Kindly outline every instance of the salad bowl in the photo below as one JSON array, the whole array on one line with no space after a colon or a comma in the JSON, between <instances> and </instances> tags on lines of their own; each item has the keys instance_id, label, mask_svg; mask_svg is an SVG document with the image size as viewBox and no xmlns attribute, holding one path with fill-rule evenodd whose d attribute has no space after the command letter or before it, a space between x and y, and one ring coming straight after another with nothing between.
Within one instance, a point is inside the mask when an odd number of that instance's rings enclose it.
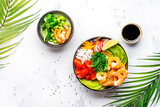
<instances>
[{"instance_id":1,"label":"salad bowl","mask_svg":"<svg viewBox=\"0 0 160 107\"><path fill-rule=\"evenodd\" d=\"M82 76L82 78L78 75L77 77L77 73L76 69L78 69L76 65L75 67L75 63L74 60L76 59L80 60L78 59L81 59L81 58L77 57L77 55L79 51L79 49L80 51L82 47L84 42L77 48L77 49L74 55L73 60L73 69L76 77L81 84L87 88L91 90L98 91L105 91L110 90L116 87L117 86L104 86L106 87L102 86L102 88L96 79L95 80L91 79L93 78L93 76L89 77L91 78L89 79L85 77L83 78ZM122 61L124 64L127 72L128 68L128 58L126 53L124 49L120 44L120 43L115 44L125 53L123 53L125 56L125 61ZM94 37L85 41L88 41L94 43L98 40L96 39L99 39L99 41L112 40L111 38L105 37ZM119 55L118 56L122 55L122 53L115 53L115 55ZM85 60L84 62L82 58L82 63L83 64L85 65ZM115 52L116 50L118 48L115 48ZM114 53L114 49L112 52ZM84 69L82 68L84 67L80 68L80 69ZM92 80L95 82L90 81ZM93 56L92 54L91 58ZM95 73L96 75L98 74L96 73ZM111 50L110 48L109 51ZM127 74L128 76L128 71ZM121 57L120 59L122 59Z\"/></svg>"},{"instance_id":2,"label":"salad bowl","mask_svg":"<svg viewBox=\"0 0 160 107\"><path fill-rule=\"evenodd\" d=\"M55 10L53 11L48 12L42 16L38 23L37 30L38 35L41 41L46 45L53 48L57 48L62 47L68 43L71 39L73 35L74 29L74 27L72 19L65 13L61 11ZM65 41L61 43L62 39L60 42L58 40L62 38L65 38L63 37L56 38L55 35L55 30L56 28L57 32L60 30L64 31L65 30L67 29L64 29L64 23L65 23L67 27L70 31L69 32L68 37ZM53 22L52 20L53 18Z\"/></svg>"}]
</instances>

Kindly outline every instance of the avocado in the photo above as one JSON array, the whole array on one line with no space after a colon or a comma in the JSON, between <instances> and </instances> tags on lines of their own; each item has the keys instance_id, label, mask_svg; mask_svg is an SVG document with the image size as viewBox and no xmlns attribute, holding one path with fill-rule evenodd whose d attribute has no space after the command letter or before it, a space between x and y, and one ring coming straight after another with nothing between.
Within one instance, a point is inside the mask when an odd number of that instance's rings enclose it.
<instances>
[{"instance_id":1,"label":"avocado","mask_svg":"<svg viewBox=\"0 0 160 107\"><path fill-rule=\"evenodd\" d=\"M112 56L113 56L113 53L109 50L105 50Z\"/></svg>"},{"instance_id":2,"label":"avocado","mask_svg":"<svg viewBox=\"0 0 160 107\"><path fill-rule=\"evenodd\" d=\"M116 57L120 58L121 62L124 64L128 63L127 62L127 57L122 47L118 45L114 45L116 46L110 48L106 50L111 56L118 56Z\"/></svg>"},{"instance_id":3,"label":"avocado","mask_svg":"<svg viewBox=\"0 0 160 107\"><path fill-rule=\"evenodd\" d=\"M122 63L125 64L127 63L127 58L126 54L122 48L123 47L117 46L121 51L121 52L123 56Z\"/></svg>"},{"instance_id":4,"label":"avocado","mask_svg":"<svg viewBox=\"0 0 160 107\"><path fill-rule=\"evenodd\" d=\"M81 83L88 87L88 88L96 90L101 90L106 88L102 86L98 81L99 80L92 80L94 81L83 79L79 79Z\"/></svg>"},{"instance_id":5,"label":"avocado","mask_svg":"<svg viewBox=\"0 0 160 107\"><path fill-rule=\"evenodd\" d=\"M123 60L123 56L122 51L117 44L116 47L118 51L119 57L121 61Z\"/></svg>"},{"instance_id":6,"label":"avocado","mask_svg":"<svg viewBox=\"0 0 160 107\"><path fill-rule=\"evenodd\" d=\"M107 49L110 50L113 54L113 56L116 56L121 59L120 56L120 52L118 48L117 49L116 44L114 47Z\"/></svg>"}]
</instances>

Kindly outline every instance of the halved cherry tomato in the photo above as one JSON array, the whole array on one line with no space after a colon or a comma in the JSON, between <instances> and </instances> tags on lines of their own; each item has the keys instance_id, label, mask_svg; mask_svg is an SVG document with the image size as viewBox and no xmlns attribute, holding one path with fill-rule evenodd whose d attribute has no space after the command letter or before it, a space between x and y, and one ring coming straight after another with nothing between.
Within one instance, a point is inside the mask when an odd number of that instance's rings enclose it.
<instances>
[{"instance_id":1,"label":"halved cherry tomato","mask_svg":"<svg viewBox=\"0 0 160 107\"><path fill-rule=\"evenodd\" d=\"M86 68L85 64L83 62L82 68Z\"/></svg>"},{"instance_id":2,"label":"halved cherry tomato","mask_svg":"<svg viewBox=\"0 0 160 107\"><path fill-rule=\"evenodd\" d=\"M76 76L77 75L80 74L81 70L81 69L76 68L75 71Z\"/></svg>"},{"instance_id":3,"label":"halved cherry tomato","mask_svg":"<svg viewBox=\"0 0 160 107\"><path fill-rule=\"evenodd\" d=\"M81 74L81 69L77 68L76 67L75 72L76 76L79 78L83 78L83 76Z\"/></svg>"},{"instance_id":4,"label":"halved cherry tomato","mask_svg":"<svg viewBox=\"0 0 160 107\"><path fill-rule=\"evenodd\" d=\"M84 63L87 68L91 71L93 70L93 68L89 66L92 65L92 62L88 60L87 59Z\"/></svg>"},{"instance_id":5,"label":"halved cherry tomato","mask_svg":"<svg viewBox=\"0 0 160 107\"><path fill-rule=\"evenodd\" d=\"M76 68L82 68L83 66L81 60L77 59L75 59L74 58L73 63Z\"/></svg>"},{"instance_id":6,"label":"halved cherry tomato","mask_svg":"<svg viewBox=\"0 0 160 107\"><path fill-rule=\"evenodd\" d=\"M90 80L90 75L87 74L85 77L87 80Z\"/></svg>"},{"instance_id":7,"label":"halved cherry tomato","mask_svg":"<svg viewBox=\"0 0 160 107\"><path fill-rule=\"evenodd\" d=\"M79 77L77 78L85 78L80 74L79 74L75 76Z\"/></svg>"},{"instance_id":8,"label":"halved cherry tomato","mask_svg":"<svg viewBox=\"0 0 160 107\"><path fill-rule=\"evenodd\" d=\"M94 73L93 72L90 76L90 80L95 80L96 78L96 74Z\"/></svg>"},{"instance_id":9,"label":"halved cherry tomato","mask_svg":"<svg viewBox=\"0 0 160 107\"><path fill-rule=\"evenodd\" d=\"M90 74L94 73L93 69L91 70L90 70L88 74Z\"/></svg>"},{"instance_id":10,"label":"halved cherry tomato","mask_svg":"<svg viewBox=\"0 0 160 107\"><path fill-rule=\"evenodd\" d=\"M80 74L84 77L89 73L89 69L87 68L83 68L80 72Z\"/></svg>"}]
</instances>

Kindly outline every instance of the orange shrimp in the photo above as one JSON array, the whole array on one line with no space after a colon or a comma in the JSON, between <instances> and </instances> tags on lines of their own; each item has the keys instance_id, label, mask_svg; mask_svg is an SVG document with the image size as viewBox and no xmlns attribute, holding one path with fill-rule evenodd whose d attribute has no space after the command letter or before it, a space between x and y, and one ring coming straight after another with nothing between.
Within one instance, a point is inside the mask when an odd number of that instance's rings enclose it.
<instances>
[{"instance_id":1,"label":"orange shrimp","mask_svg":"<svg viewBox=\"0 0 160 107\"><path fill-rule=\"evenodd\" d=\"M121 64L121 68L127 69L126 68L125 66L122 62Z\"/></svg>"},{"instance_id":2,"label":"orange shrimp","mask_svg":"<svg viewBox=\"0 0 160 107\"><path fill-rule=\"evenodd\" d=\"M113 86L113 81L108 78L106 78L104 79L99 81L99 83L103 86Z\"/></svg>"},{"instance_id":3,"label":"orange shrimp","mask_svg":"<svg viewBox=\"0 0 160 107\"><path fill-rule=\"evenodd\" d=\"M54 32L54 36L58 43L62 44L66 41L65 40L63 37L59 36L62 30L57 31L57 28L55 28Z\"/></svg>"},{"instance_id":4,"label":"orange shrimp","mask_svg":"<svg viewBox=\"0 0 160 107\"><path fill-rule=\"evenodd\" d=\"M112 82L114 81L110 80L112 78L108 78L108 74L105 72L98 72L96 75L96 77L99 82L102 86L110 86L114 83Z\"/></svg>"},{"instance_id":5,"label":"orange shrimp","mask_svg":"<svg viewBox=\"0 0 160 107\"><path fill-rule=\"evenodd\" d=\"M63 24L63 25L66 30L65 40L67 40L69 37L71 32L69 27L65 24Z\"/></svg>"},{"instance_id":6,"label":"orange shrimp","mask_svg":"<svg viewBox=\"0 0 160 107\"><path fill-rule=\"evenodd\" d=\"M123 78L121 74L116 72L112 72L111 74L111 78L114 78L113 82L114 84L114 86L118 86L122 84L123 82ZM116 79L115 80L115 78L116 78Z\"/></svg>"},{"instance_id":7,"label":"orange shrimp","mask_svg":"<svg viewBox=\"0 0 160 107\"><path fill-rule=\"evenodd\" d=\"M111 82L113 82L108 86L114 86L114 85L113 81L116 80L117 80L117 78L112 76L112 73L117 71L114 69L112 69L112 70L108 72L108 77Z\"/></svg>"},{"instance_id":8,"label":"orange shrimp","mask_svg":"<svg viewBox=\"0 0 160 107\"><path fill-rule=\"evenodd\" d=\"M128 73L126 70L125 66L123 65L125 64L122 64L120 69L117 70L117 73L120 73L122 75L123 79L123 80L127 77Z\"/></svg>"},{"instance_id":9,"label":"orange shrimp","mask_svg":"<svg viewBox=\"0 0 160 107\"><path fill-rule=\"evenodd\" d=\"M115 69L119 69L121 66L121 62L119 58L117 57L109 57L108 60L108 66L111 68Z\"/></svg>"}]
</instances>

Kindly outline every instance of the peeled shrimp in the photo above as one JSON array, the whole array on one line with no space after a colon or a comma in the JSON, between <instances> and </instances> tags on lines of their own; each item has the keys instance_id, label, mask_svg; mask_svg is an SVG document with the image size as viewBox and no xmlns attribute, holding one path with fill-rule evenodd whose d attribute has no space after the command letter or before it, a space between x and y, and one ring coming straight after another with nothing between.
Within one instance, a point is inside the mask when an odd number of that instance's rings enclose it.
<instances>
[{"instance_id":1,"label":"peeled shrimp","mask_svg":"<svg viewBox=\"0 0 160 107\"><path fill-rule=\"evenodd\" d=\"M111 68L115 69L119 69L121 66L121 62L119 58L117 57L109 57L108 60L108 66Z\"/></svg>"},{"instance_id":2,"label":"peeled shrimp","mask_svg":"<svg viewBox=\"0 0 160 107\"><path fill-rule=\"evenodd\" d=\"M98 72L96 75L96 77L99 82L102 86L111 86L109 85L113 84L113 80L112 82L108 77L108 74L105 72Z\"/></svg>"},{"instance_id":3,"label":"peeled shrimp","mask_svg":"<svg viewBox=\"0 0 160 107\"><path fill-rule=\"evenodd\" d=\"M106 78L107 78L107 72L97 72L96 75L97 80L102 80Z\"/></svg>"},{"instance_id":4,"label":"peeled shrimp","mask_svg":"<svg viewBox=\"0 0 160 107\"><path fill-rule=\"evenodd\" d=\"M113 82L114 86L118 86L122 84L123 82L123 78L121 74L116 72L112 72L111 75L110 79L111 78L114 78Z\"/></svg>"},{"instance_id":5,"label":"peeled shrimp","mask_svg":"<svg viewBox=\"0 0 160 107\"><path fill-rule=\"evenodd\" d=\"M120 73L123 78L123 80L127 77L128 73L125 68L124 64L122 64L120 69L117 70L117 73Z\"/></svg>"},{"instance_id":6,"label":"peeled shrimp","mask_svg":"<svg viewBox=\"0 0 160 107\"><path fill-rule=\"evenodd\" d=\"M65 40L67 40L69 37L71 32L69 27L65 24L63 24L63 25L66 30Z\"/></svg>"},{"instance_id":7,"label":"peeled shrimp","mask_svg":"<svg viewBox=\"0 0 160 107\"><path fill-rule=\"evenodd\" d=\"M57 31L57 28L55 28L54 32L54 36L58 43L63 44L65 42L65 38L62 36L60 36L61 30Z\"/></svg>"}]
</instances>

